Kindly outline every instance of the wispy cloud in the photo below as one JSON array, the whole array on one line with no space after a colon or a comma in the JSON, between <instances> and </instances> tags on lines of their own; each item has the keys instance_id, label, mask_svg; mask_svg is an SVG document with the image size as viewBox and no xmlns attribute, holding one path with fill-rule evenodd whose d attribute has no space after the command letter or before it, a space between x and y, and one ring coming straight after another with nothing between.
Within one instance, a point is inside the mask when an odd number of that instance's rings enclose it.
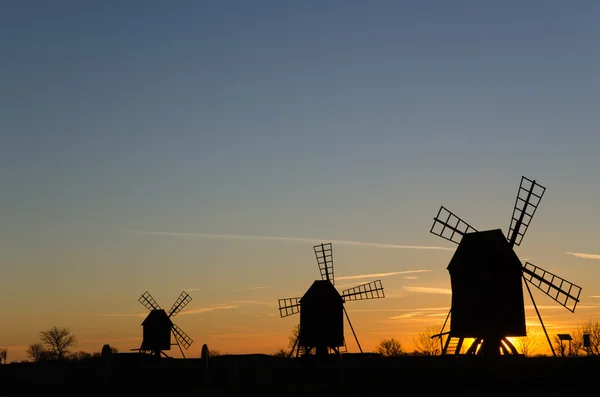
<instances>
[{"instance_id":1,"label":"wispy cloud","mask_svg":"<svg viewBox=\"0 0 600 397\"><path fill-rule=\"evenodd\" d=\"M140 234L149 235L176 236L185 237L211 238L224 239L251 240L257 240L280 241L295 243L317 243L325 241L340 245L346 245L361 246L379 248L405 249L426 250L455 250L453 248L434 246L402 245L366 242L339 240L334 240L311 238L285 237L275 236L264 236L248 235L226 234L195 233L175 232L143 231L133 230L129 232Z\"/></svg>"},{"instance_id":2,"label":"wispy cloud","mask_svg":"<svg viewBox=\"0 0 600 397\"><path fill-rule=\"evenodd\" d=\"M411 292L419 293L438 294L444 294L451 295L451 289L449 288L444 288L426 287L422 287L404 286L403 288L408 291Z\"/></svg>"},{"instance_id":3,"label":"wispy cloud","mask_svg":"<svg viewBox=\"0 0 600 397\"><path fill-rule=\"evenodd\" d=\"M600 260L600 254L595 254L581 253L565 252L565 254L570 255L581 258L587 259Z\"/></svg>"},{"instance_id":4,"label":"wispy cloud","mask_svg":"<svg viewBox=\"0 0 600 397\"><path fill-rule=\"evenodd\" d=\"M114 313L102 314L99 316L108 317L138 317L142 318L147 316L148 314L148 312L144 312L146 313Z\"/></svg>"},{"instance_id":5,"label":"wispy cloud","mask_svg":"<svg viewBox=\"0 0 600 397\"><path fill-rule=\"evenodd\" d=\"M590 298L600 298L600 295L594 295L592 296L587 296ZM0 324L2 324L1 322Z\"/></svg>"},{"instance_id":6,"label":"wispy cloud","mask_svg":"<svg viewBox=\"0 0 600 397\"><path fill-rule=\"evenodd\" d=\"M265 301L245 300L241 300L239 301L234 301L231 303L242 305L275 305L276 307L276 301Z\"/></svg>"},{"instance_id":7,"label":"wispy cloud","mask_svg":"<svg viewBox=\"0 0 600 397\"><path fill-rule=\"evenodd\" d=\"M397 319L401 319L410 318L418 315L422 315L424 313L420 312L410 312L412 313L407 313L400 315L389 317L388 319L394 320Z\"/></svg>"},{"instance_id":8,"label":"wispy cloud","mask_svg":"<svg viewBox=\"0 0 600 397\"><path fill-rule=\"evenodd\" d=\"M247 333L236 333L220 334L216 334L212 335L214 338L219 339L228 339L249 338L254 338L259 337L263 338L268 337L272 337L272 335L261 333L253 333L249 332Z\"/></svg>"},{"instance_id":9,"label":"wispy cloud","mask_svg":"<svg viewBox=\"0 0 600 397\"><path fill-rule=\"evenodd\" d=\"M267 289L270 287L264 286L253 286L251 287L244 288L241 290L252 290ZM189 292L200 291L204 289L200 288L190 288L188 289L184 289L184 291ZM232 292L237 292L236 288L232 290Z\"/></svg>"},{"instance_id":10,"label":"wispy cloud","mask_svg":"<svg viewBox=\"0 0 600 397\"><path fill-rule=\"evenodd\" d=\"M186 310L182 310L179 314L180 315L185 315L200 314L217 310L235 309L239 308L239 305L235 304L230 304L228 305L221 305L208 307L192 308Z\"/></svg>"},{"instance_id":11,"label":"wispy cloud","mask_svg":"<svg viewBox=\"0 0 600 397\"><path fill-rule=\"evenodd\" d=\"M424 272L430 272L433 270L410 270L408 271L392 272L384 273L364 274L360 275L346 276L336 277L337 280L364 279L365 278L378 278L391 276L401 274L419 273Z\"/></svg>"},{"instance_id":12,"label":"wispy cloud","mask_svg":"<svg viewBox=\"0 0 600 397\"><path fill-rule=\"evenodd\" d=\"M410 312L399 315L388 317L389 320L408 319L408 318L421 317L436 317L447 316L447 312L433 313L429 313L422 311L414 311Z\"/></svg>"},{"instance_id":13,"label":"wispy cloud","mask_svg":"<svg viewBox=\"0 0 600 397\"><path fill-rule=\"evenodd\" d=\"M239 308L239 305L235 304L222 304L206 307L200 307L185 309L177 314L179 316L183 315L200 314L217 310L234 309ZM142 313L117 313L101 314L101 316L106 317L138 317L143 318L147 316L148 312Z\"/></svg>"},{"instance_id":14,"label":"wispy cloud","mask_svg":"<svg viewBox=\"0 0 600 397\"><path fill-rule=\"evenodd\" d=\"M353 309L353 312L416 312L439 311L446 311L446 315L450 307L429 307L427 308L413 308L407 309L403 308L391 309Z\"/></svg>"},{"instance_id":15,"label":"wispy cloud","mask_svg":"<svg viewBox=\"0 0 600 397\"><path fill-rule=\"evenodd\" d=\"M417 276L406 276L403 278L411 280L413 279L417 279L421 277Z\"/></svg>"}]
</instances>

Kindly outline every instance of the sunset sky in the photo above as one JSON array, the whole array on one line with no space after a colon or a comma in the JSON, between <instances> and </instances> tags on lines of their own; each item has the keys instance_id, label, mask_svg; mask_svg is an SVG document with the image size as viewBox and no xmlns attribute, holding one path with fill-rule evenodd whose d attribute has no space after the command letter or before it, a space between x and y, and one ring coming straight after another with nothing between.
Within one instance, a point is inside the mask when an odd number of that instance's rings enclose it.
<instances>
[{"instance_id":1,"label":"sunset sky","mask_svg":"<svg viewBox=\"0 0 600 397\"><path fill-rule=\"evenodd\" d=\"M413 334L444 321L450 306L450 280L446 267L457 246L428 232L442 204L479 230L501 228L506 234L521 176L535 179L548 189L521 246L515 249L519 257L582 286L584 292L574 315L538 291L533 291L550 334L569 332L583 321L600 318L600 172L600 103L599 2L590 1L356 1L352 0L158 1L12 0L0 7L0 183L0 347L9 348L9 361L26 359L26 346L38 341L38 332L55 325L69 327L80 340L76 350L99 351L106 342L124 351L139 347L145 309L136 299L147 290L167 309L184 289L194 300L174 321L195 340L187 354L198 358L202 344L227 353L270 353L284 346L299 317L279 318L277 299L300 296L319 275L312 245L333 241L336 283L340 288L381 278L387 298L346 304L363 349L372 351L381 338L396 337L411 351ZM529 298L525 296L527 323L533 333L542 332ZM358 349L346 325L349 351Z\"/></svg>"}]
</instances>

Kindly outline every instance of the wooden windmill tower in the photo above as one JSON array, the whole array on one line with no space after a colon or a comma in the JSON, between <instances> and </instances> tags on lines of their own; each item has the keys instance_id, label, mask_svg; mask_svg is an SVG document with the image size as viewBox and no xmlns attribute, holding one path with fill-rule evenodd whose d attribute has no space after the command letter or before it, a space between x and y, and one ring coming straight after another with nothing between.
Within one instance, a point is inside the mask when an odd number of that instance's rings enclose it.
<instances>
[{"instance_id":1,"label":"wooden windmill tower","mask_svg":"<svg viewBox=\"0 0 600 397\"><path fill-rule=\"evenodd\" d=\"M301 298L293 298L279 299L279 310L282 318L300 312L300 324L298 337L289 355L326 355L332 352L339 355L341 347L346 347L344 335L344 314L347 319L361 353L362 349L344 306L345 301L385 298L380 279L375 281L344 290L341 295L334 286L333 256L331 243L314 245L314 250L322 280L316 280Z\"/></svg>"},{"instance_id":2,"label":"wooden windmill tower","mask_svg":"<svg viewBox=\"0 0 600 397\"><path fill-rule=\"evenodd\" d=\"M171 334L172 333L184 359L185 355L183 349L187 350L193 341L183 330L173 323L171 319L182 310L193 299L184 291L182 292L171 308L168 313L160 307L147 290L138 300L141 303L151 311L142 323L143 331L143 340L140 348L135 350L145 353L150 353L159 358L161 354L168 357L164 351L171 349Z\"/></svg>"},{"instance_id":3,"label":"wooden windmill tower","mask_svg":"<svg viewBox=\"0 0 600 397\"><path fill-rule=\"evenodd\" d=\"M522 286L524 282L553 354L554 350L528 284L533 285L573 313L582 290L579 286L527 262L523 265L512 248L520 245L546 189L532 180L522 176L507 237L499 229L478 231L442 206L435 218L430 232L457 244L457 248L447 268L451 277L452 306L440 333L433 337L439 337L442 344L442 354L459 354L465 337L475 339L465 354L490 355L519 354L508 338L526 336L526 328L523 291ZM449 317L451 330L443 332Z\"/></svg>"}]
</instances>

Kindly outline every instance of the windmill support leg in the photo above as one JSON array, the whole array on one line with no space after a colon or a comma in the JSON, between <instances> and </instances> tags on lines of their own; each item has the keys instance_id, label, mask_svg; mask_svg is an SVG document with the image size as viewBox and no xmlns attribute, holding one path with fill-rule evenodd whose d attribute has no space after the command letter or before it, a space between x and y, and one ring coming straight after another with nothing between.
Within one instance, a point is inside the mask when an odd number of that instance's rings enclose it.
<instances>
[{"instance_id":1,"label":"windmill support leg","mask_svg":"<svg viewBox=\"0 0 600 397\"><path fill-rule=\"evenodd\" d=\"M360 353L363 353L363 351L357 337L355 332L348 315L346 311L345 307L343 307L344 313L347 319L350 326L352 332L357 343Z\"/></svg>"},{"instance_id":2,"label":"windmill support leg","mask_svg":"<svg viewBox=\"0 0 600 397\"><path fill-rule=\"evenodd\" d=\"M299 337L296 337L296 338L288 356L288 358L291 358L293 354L295 349L298 344ZM298 355L299 354L296 354L296 358ZM299 346L298 349L299 351Z\"/></svg>"},{"instance_id":3,"label":"windmill support leg","mask_svg":"<svg viewBox=\"0 0 600 397\"><path fill-rule=\"evenodd\" d=\"M452 309L451 307L446 318L444 322L441 330L440 331L440 343L442 347L442 350L444 350L443 342L442 340L442 336L441 336L444 332L445 327L449 318L451 313ZM449 334L448 337L449 338L450 338Z\"/></svg>"},{"instance_id":4,"label":"windmill support leg","mask_svg":"<svg viewBox=\"0 0 600 397\"><path fill-rule=\"evenodd\" d=\"M507 347L510 351L510 354L518 355L519 354L517 349L516 348L507 338L503 338L502 341L503 345Z\"/></svg>"},{"instance_id":5,"label":"windmill support leg","mask_svg":"<svg viewBox=\"0 0 600 397\"><path fill-rule=\"evenodd\" d=\"M469 355L478 353L477 352L477 348L481 342L481 338L476 338L471 345L465 354Z\"/></svg>"},{"instance_id":6,"label":"windmill support leg","mask_svg":"<svg viewBox=\"0 0 600 397\"><path fill-rule=\"evenodd\" d=\"M549 345L551 350L554 357L556 357L556 354L554 348L552 344L549 336L547 332L544 324L538 309L532 294L528 284L524 276L525 275L522 275L525 285L527 289L532 302L544 332Z\"/></svg>"},{"instance_id":7,"label":"windmill support leg","mask_svg":"<svg viewBox=\"0 0 600 397\"><path fill-rule=\"evenodd\" d=\"M177 347L178 346L183 358L185 359L186 358L183 350L180 343L177 337L177 335L175 335L175 332L173 332L174 338L176 342Z\"/></svg>"},{"instance_id":8,"label":"windmill support leg","mask_svg":"<svg viewBox=\"0 0 600 397\"><path fill-rule=\"evenodd\" d=\"M443 344L442 349L442 355L446 355L446 353L448 349L448 347L452 338L449 333L446 339L445 344ZM443 337L440 337L440 341L442 338Z\"/></svg>"},{"instance_id":9,"label":"windmill support leg","mask_svg":"<svg viewBox=\"0 0 600 397\"><path fill-rule=\"evenodd\" d=\"M455 349L455 355L460 355L460 350L461 352L463 341L464 343L464 338L460 337Z\"/></svg>"}]
</instances>

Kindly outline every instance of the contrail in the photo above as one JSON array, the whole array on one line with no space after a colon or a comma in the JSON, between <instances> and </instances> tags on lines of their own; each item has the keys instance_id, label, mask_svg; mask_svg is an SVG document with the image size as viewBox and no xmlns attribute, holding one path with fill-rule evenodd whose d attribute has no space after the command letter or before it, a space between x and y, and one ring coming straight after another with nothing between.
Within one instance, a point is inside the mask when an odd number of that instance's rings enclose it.
<instances>
[{"instance_id":1,"label":"contrail","mask_svg":"<svg viewBox=\"0 0 600 397\"><path fill-rule=\"evenodd\" d=\"M348 276L336 277L337 280L360 279L366 278L370 278L385 277L394 275L403 274L417 273L426 272L430 272L433 270L411 270L407 271L393 272L385 273L381 273L367 274Z\"/></svg>"},{"instance_id":2,"label":"contrail","mask_svg":"<svg viewBox=\"0 0 600 397\"><path fill-rule=\"evenodd\" d=\"M404 289L411 292L421 293L438 294L452 294L451 289L447 288L425 287L421 287L405 286Z\"/></svg>"},{"instance_id":3,"label":"contrail","mask_svg":"<svg viewBox=\"0 0 600 397\"><path fill-rule=\"evenodd\" d=\"M565 252L565 254L570 255L581 258L587 259L591 259L600 260L600 254L595 254L581 253Z\"/></svg>"},{"instance_id":4,"label":"contrail","mask_svg":"<svg viewBox=\"0 0 600 397\"><path fill-rule=\"evenodd\" d=\"M300 243L317 243L325 241L340 245L346 245L361 246L379 248L404 249L427 250L453 250L453 248L434 246L417 246L401 245L377 243L339 240L328 240L312 238L285 237L267 236L244 235L228 234L187 233L181 232L135 231L132 231L133 232L134 233L149 235L175 236L188 237L211 238L247 240L258 240L281 241Z\"/></svg>"}]
</instances>

